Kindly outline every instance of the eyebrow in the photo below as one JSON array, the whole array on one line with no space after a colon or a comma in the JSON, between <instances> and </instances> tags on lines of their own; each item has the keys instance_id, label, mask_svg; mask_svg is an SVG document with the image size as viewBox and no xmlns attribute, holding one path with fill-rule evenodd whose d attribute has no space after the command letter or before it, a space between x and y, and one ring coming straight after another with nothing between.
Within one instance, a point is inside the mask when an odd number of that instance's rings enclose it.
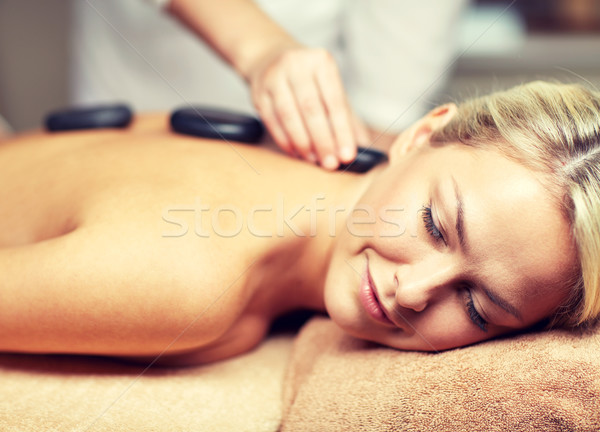
<instances>
[{"instance_id":1,"label":"eyebrow","mask_svg":"<svg viewBox=\"0 0 600 432\"><path fill-rule=\"evenodd\" d=\"M468 251L470 247L467 241L465 225L464 208L464 202L456 180L452 175L451 177L454 187L456 202L456 220L455 227L460 246L464 251ZM495 294L488 288L484 285L479 283L477 285L492 302L516 318L522 321L522 316L518 309L516 308L507 301Z\"/></svg>"}]
</instances>

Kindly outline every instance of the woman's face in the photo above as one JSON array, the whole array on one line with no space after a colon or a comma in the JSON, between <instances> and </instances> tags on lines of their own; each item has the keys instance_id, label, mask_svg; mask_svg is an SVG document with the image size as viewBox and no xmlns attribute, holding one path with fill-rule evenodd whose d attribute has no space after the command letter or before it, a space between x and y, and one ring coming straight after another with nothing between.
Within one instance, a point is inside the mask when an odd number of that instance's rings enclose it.
<instances>
[{"instance_id":1,"label":"woman's face","mask_svg":"<svg viewBox=\"0 0 600 432\"><path fill-rule=\"evenodd\" d=\"M325 288L326 307L332 319L351 335L400 349L436 351L470 344L530 326L549 316L566 297L565 287L575 268L575 252L569 236L569 226L555 202L534 173L493 150L477 149L457 144L434 147L428 141L429 126L419 130L416 126L400 137L391 152L391 163L375 180L358 203L347 224L347 230L338 238ZM451 112L444 111L436 116L449 116Z\"/></svg>"}]
</instances>

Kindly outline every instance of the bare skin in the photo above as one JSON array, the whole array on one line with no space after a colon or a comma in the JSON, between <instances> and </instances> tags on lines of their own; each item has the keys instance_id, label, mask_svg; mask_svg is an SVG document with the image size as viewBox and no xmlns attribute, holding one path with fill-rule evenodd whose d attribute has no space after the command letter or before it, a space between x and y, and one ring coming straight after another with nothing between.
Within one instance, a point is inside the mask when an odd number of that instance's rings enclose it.
<instances>
[{"instance_id":1,"label":"bare skin","mask_svg":"<svg viewBox=\"0 0 600 432\"><path fill-rule=\"evenodd\" d=\"M311 236L311 212L305 209L290 217L299 206L309 207L319 190L319 206L337 206L348 210L365 187L368 176L327 172L264 149L181 136L169 132L164 116L145 116L126 131L95 131L60 134L32 133L4 142L0 148L0 217L4 222L0 230L0 266L4 281L0 317L0 349L5 351L102 354L121 356L155 356L162 353L166 362L209 362L246 351L262 340L272 319L299 306L323 310L323 286L333 238ZM217 212L218 206L234 207L242 217L244 226L236 236L232 210ZM327 230L328 219L321 212L316 219L319 230ZM275 219L289 216L279 233L273 229ZM184 235L178 222L189 225ZM198 206L210 206L203 213ZM336 215L342 221L344 211Z\"/></svg>"},{"instance_id":2,"label":"bare skin","mask_svg":"<svg viewBox=\"0 0 600 432\"><path fill-rule=\"evenodd\" d=\"M568 221L546 186L548 179L491 149L476 149L458 143L432 144L430 132L444 125L457 112L454 105L438 107L399 136L391 148L390 161L365 175L331 173L263 148L186 137L170 133L164 116L142 117L127 131L93 131L51 135L40 133L24 135L0 144L0 263L0 351L100 354L179 364L210 362L245 352L260 342L274 318L294 309L327 310L333 321L352 335L399 349L432 351L464 346L529 327L552 314L564 301L577 268L577 259Z\"/></svg>"}]
</instances>

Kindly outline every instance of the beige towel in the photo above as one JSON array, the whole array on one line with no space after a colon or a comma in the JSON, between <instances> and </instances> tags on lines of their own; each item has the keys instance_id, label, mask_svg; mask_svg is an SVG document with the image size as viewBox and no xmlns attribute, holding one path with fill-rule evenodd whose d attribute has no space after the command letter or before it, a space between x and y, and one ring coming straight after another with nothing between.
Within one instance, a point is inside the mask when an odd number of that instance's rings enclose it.
<instances>
[{"instance_id":1,"label":"beige towel","mask_svg":"<svg viewBox=\"0 0 600 432\"><path fill-rule=\"evenodd\" d=\"M308 322L295 341L284 389L284 417L282 431L339 431L343 430L402 431L600 431L600 326L585 335L577 335L564 331L553 331L498 340L435 354L397 351L369 344L346 335L328 319L319 317Z\"/></svg>"},{"instance_id":2,"label":"beige towel","mask_svg":"<svg viewBox=\"0 0 600 432\"><path fill-rule=\"evenodd\" d=\"M0 432L73 432L208 431L276 432L281 422L281 391L284 373L292 343L293 335L278 335L270 338L254 351L233 359L206 366L187 368L153 368L142 375L143 367L123 364L109 359L67 356L0 355Z\"/></svg>"}]
</instances>

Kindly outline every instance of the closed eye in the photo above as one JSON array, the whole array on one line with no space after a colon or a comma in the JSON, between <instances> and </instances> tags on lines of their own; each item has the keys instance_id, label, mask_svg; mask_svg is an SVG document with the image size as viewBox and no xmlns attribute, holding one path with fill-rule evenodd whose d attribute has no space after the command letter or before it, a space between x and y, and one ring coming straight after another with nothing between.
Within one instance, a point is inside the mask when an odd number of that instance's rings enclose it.
<instances>
[{"instance_id":1,"label":"closed eye","mask_svg":"<svg viewBox=\"0 0 600 432\"><path fill-rule=\"evenodd\" d=\"M430 205L427 206L423 206L421 209L422 216L424 224L426 230L434 240L438 241L442 241L445 243L447 243L440 230L435 224L433 220L432 210Z\"/></svg>"},{"instance_id":2,"label":"closed eye","mask_svg":"<svg viewBox=\"0 0 600 432\"><path fill-rule=\"evenodd\" d=\"M488 323L481 315L477 310L474 304L471 289L470 287L465 287L465 299L466 309L470 319L475 325L479 327L482 331L487 332L487 327Z\"/></svg>"}]
</instances>

